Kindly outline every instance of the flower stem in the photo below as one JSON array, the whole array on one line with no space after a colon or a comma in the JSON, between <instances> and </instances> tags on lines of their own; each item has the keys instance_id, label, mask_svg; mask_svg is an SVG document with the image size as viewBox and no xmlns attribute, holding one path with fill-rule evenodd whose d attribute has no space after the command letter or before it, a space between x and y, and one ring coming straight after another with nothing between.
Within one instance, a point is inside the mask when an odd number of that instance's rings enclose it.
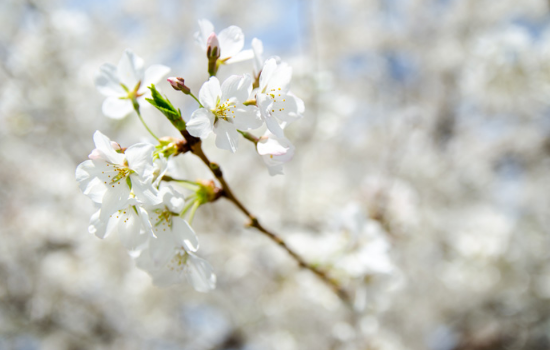
<instances>
[{"instance_id":1,"label":"flower stem","mask_svg":"<svg viewBox=\"0 0 550 350\"><path fill-rule=\"evenodd\" d=\"M200 108L204 108L204 107L199 100L194 94L190 92L189 95L195 99L198 104L199 104Z\"/></svg>"},{"instance_id":2,"label":"flower stem","mask_svg":"<svg viewBox=\"0 0 550 350\"><path fill-rule=\"evenodd\" d=\"M133 101L134 110L135 110L139 118L144 126L147 130L156 140L160 142L159 139L152 131L145 122L141 115L139 105L137 102L138 101Z\"/></svg>"},{"instance_id":3,"label":"flower stem","mask_svg":"<svg viewBox=\"0 0 550 350\"><path fill-rule=\"evenodd\" d=\"M253 142L256 146L260 139L261 138L258 138L251 134L251 133L239 130L237 130L244 138L252 142Z\"/></svg>"},{"instance_id":4,"label":"flower stem","mask_svg":"<svg viewBox=\"0 0 550 350\"><path fill-rule=\"evenodd\" d=\"M196 211L200 205L200 203L199 201L195 201L191 210L190 214L188 218L188 221L189 225L192 225L192 220L193 222L194 216Z\"/></svg>"}]
</instances>

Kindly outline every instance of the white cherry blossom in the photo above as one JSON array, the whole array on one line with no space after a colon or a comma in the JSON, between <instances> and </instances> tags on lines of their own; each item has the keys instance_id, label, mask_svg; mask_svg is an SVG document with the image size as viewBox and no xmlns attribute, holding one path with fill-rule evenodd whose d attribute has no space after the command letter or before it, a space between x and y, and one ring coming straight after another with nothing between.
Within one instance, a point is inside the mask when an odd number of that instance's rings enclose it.
<instances>
[{"instance_id":1,"label":"white cherry blossom","mask_svg":"<svg viewBox=\"0 0 550 350\"><path fill-rule=\"evenodd\" d=\"M94 142L96 147L89 156L90 160L82 162L76 169L76 178L82 191L95 202L101 204L99 219L105 221L115 212L127 206L133 197L141 203L153 205L161 202L158 197L156 191L151 184L153 177L153 169L152 156L154 149L153 145L142 143L131 146L122 153L117 152L110 139L97 130L94 134Z\"/></svg>"},{"instance_id":2,"label":"white cherry blossom","mask_svg":"<svg viewBox=\"0 0 550 350\"><path fill-rule=\"evenodd\" d=\"M258 106L260 110L262 119L265 121L269 130L278 137L284 137L283 130L278 121L290 123L302 117L305 108L302 100L290 93L290 82L292 75L292 68L283 62L278 64L276 58L270 58L265 63L261 71L259 88L256 97Z\"/></svg>"},{"instance_id":3,"label":"white cherry blossom","mask_svg":"<svg viewBox=\"0 0 550 350\"><path fill-rule=\"evenodd\" d=\"M110 235L114 234L118 235L124 246L130 251L138 251L144 248L150 237L152 232L152 228L147 211L133 198L129 200L128 206L113 213L105 220L100 219L101 209L93 214L90 220L89 232L102 239Z\"/></svg>"},{"instance_id":4,"label":"white cherry blossom","mask_svg":"<svg viewBox=\"0 0 550 350\"><path fill-rule=\"evenodd\" d=\"M213 290L216 285L216 278L212 266L205 260L188 251L181 247L173 249L169 256L169 260L165 266L155 266L147 251L143 251L136 261L138 267L148 272L151 276L155 285L161 287L166 287L188 281L198 292L207 292Z\"/></svg>"},{"instance_id":5,"label":"white cherry blossom","mask_svg":"<svg viewBox=\"0 0 550 350\"><path fill-rule=\"evenodd\" d=\"M213 131L216 135L216 144L219 148L235 152L237 148L239 136L237 129L242 130L248 130L260 127L262 123L257 106L245 106L244 103L250 95L252 88L252 78L248 75L239 76L234 75L226 79L220 87L219 80L215 77L211 77L207 82L203 84L199 93L199 99L204 108L200 108L193 113L187 125L187 129L191 135L204 139Z\"/></svg>"},{"instance_id":6,"label":"white cherry blossom","mask_svg":"<svg viewBox=\"0 0 550 350\"><path fill-rule=\"evenodd\" d=\"M220 53L219 61L226 64L236 63L245 60L253 59L253 54L252 50L247 50L241 51L244 45L244 35L241 29L236 26L231 26L224 29L216 35L219 43ZM209 21L205 19L198 20L199 27L199 31L195 33L195 39L197 44L206 52L208 39L212 33L215 33L213 24Z\"/></svg>"},{"instance_id":7,"label":"white cherry blossom","mask_svg":"<svg viewBox=\"0 0 550 350\"><path fill-rule=\"evenodd\" d=\"M101 66L99 71L96 75L95 84L100 93L108 97L103 103L102 110L106 116L116 119L120 119L125 117L131 113L134 109L133 104L134 99L141 105L149 91L147 87L160 81L171 69L163 65L152 65L144 71L143 64L143 60L130 50L126 50L124 53L117 66L108 63Z\"/></svg>"},{"instance_id":8,"label":"white cherry blossom","mask_svg":"<svg viewBox=\"0 0 550 350\"><path fill-rule=\"evenodd\" d=\"M262 136L257 144L257 150L266 165L271 176L279 174L283 174L283 164L293 159L295 148L286 137L278 137L267 130L266 133Z\"/></svg>"},{"instance_id":9,"label":"white cherry blossom","mask_svg":"<svg viewBox=\"0 0 550 350\"><path fill-rule=\"evenodd\" d=\"M169 186L161 188L159 195L162 199L162 203L158 205L148 209L149 222L151 222L153 235L149 241L149 248L148 252L153 264L158 267L166 265L171 258L171 254L175 248L181 248L188 252L196 252L199 246L198 239L194 231L184 219L179 216L184 207L185 202L183 196L174 190Z\"/></svg>"}]
</instances>

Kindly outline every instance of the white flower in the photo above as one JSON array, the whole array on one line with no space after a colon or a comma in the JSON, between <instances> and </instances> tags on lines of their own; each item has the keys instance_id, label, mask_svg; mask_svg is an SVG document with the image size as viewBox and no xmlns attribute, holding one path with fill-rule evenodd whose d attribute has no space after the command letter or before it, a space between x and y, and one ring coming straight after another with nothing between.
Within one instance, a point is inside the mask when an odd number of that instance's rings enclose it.
<instances>
[{"instance_id":1,"label":"white flower","mask_svg":"<svg viewBox=\"0 0 550 350\"><path fill-rule=\"evenodd\" d=\"M95 84L100 93L107 96L102 108L104 114L109 117L116 119L120 119L130 114L134 110L133 103L134 98L139 105L144 101L149 85L158 83L170 70L168 67L161 65L152 65L145 71L143 67L143 60L137 56L130 50L126 50L116 67L111 64L105 64L100 67L95 79Z\"/></svg>"},{"instance_id":2,"label":"white flower","mask_svg":"<svg viewBox=\"0 0 550 350\"><path fill-rule=\"evenodd\" d=\"M216 144L219 148L235 152L237 148L239 135L237 129L242 130L248 130L260 127L262 123L257 106L246 106L242 104L249 97L252 87L252 78L248 75L241 76L233 75L223 82L221 86L217 78L213 77L203 84L199 93L199 99L204 108L200 108L193 113L187 125L187 129L191 135L205 139L213 130L216 135Z\"/></svg>"},{"instance_id":3,"label":"white flower","mask_svg":"<svg viewBox=\"0 0 550 350\"><path fill-rule=\"evenodd\" d=\"M257 152L261 155L264 162L268 168L269 173L273 176L279 174L283 174L283 164L291 160L294 154L295 148L286 137L278 137L267 131L260 139L257 145Z\"/></svg>"},{"instance_id":4,"label":"white flower","mask_svg":"<svg viewBox=\"0 0 550 350\"><path fill-rule=\"evenodd\" d=\"M153 263L147 251L142 252L140 256L135 260L138 267L148 272L153 279L153 283L160 287L165 287L186 281L192 285L194 289L200 292L207 292L214 289L216 284L216 277L212 267L207 261L184 249L180 248L175 248L171 253L169 262L165 265L161 267L156 267Z\"/></svg>"},{"instance_id":5,"label":"white flower","mask_svg":"<svg viewBox=\"0 0 550 350\"><path fill-rule=\"evenodd\" d=\"M223 63L229 64L254 58L252 50L247 50L241 51L244 45L244 35L241 29L236 26L230 26L220 32L217 36L219 44L220 54L219 61ZM204 19L198 21L199 25L199 31L195 33L195 39L197 44L206 52L208 39L212 33L215 33L213 24L209 21Z\"/></svg>"},{"instance_id":6,"label":"white flower","mask_svg":"<svg viewBox=\"0 0 550 350\"><path fill-rule=\"evenodd\" d=\"M127 207L130 202L131 198L135 198L138 202L153 205L161 202L151 184L153 173L152 155L154 150L154 145L142 143L131 146L123 153L118 153L109 138L97 130L94 134L94 142L96 147L89 156L90 160L82 162L76 169L76 179L79 183L81 190L95 202L101 204L99 219L106 222L111 214L123 208Z\"/></svg>"},{"instance_id":7,"label":"white flower","mask_svg":"<svg viewBox=\"0 0 550 350\"><path fill-rule=\"evenodd\" d=\"M147 271L153 278L154 285L167 286L182 282L187 279L197 291L205 292L214 288L216 280L212 267L204 260L192 254L198 250L199 245L197 236L189 224L178 215L184 207L184 198L170 187L161 188L162 204L149 211L149 218L155 236L149 239L148 248L143 251L137 259L137 266Z\"/></svg>"},{"instance_id":8,"label":"white flower","mask_svg":"<svg viewBox=\"0 0 550 350\"><path fill-rule=\"evenodd\" d=\"M196 252L199 246L198 239L194 231L184 219L179 216L184 207L184 197L169 186L160 189L160 196L162 199L162 203L152 208L148 209L149 220L152 226L152 232L154 236L149 240L149 252L152 263L157 267L165 266L171 258L171 255L175 248L179 249L183 249L188 252Z\"/></svg>"},{"instance_id":9,"label":"white flower","mask_svg":"<svg viewBox=\"0 0 550 350\"><path fill-rule=\"evenodd\" d=\"M152 229L147 212L135 199L131 198L127 207L111 214L110 217L105 220L100 219L101 209L93 214L90 220L89 232L102 239L112 234L117 234L126 248L131 251L138 251L144 248L148 240L151 235Z\"/></svg>"},{"instance_id":10,"label":"white flower","mask_svg":"<svg viewBox=\"0 0 550 350\"><path fill-rule=\"evenodd\" d=\"M303 101L295 96L289 91L292 74L292 68L284 62L278 65L275 58L271 58L266 61L261 73L260 78L259 90L256 96L258 106L260 110L262 119L264 119L269 130L278 137L284 137L283 130L278 121L281 121L289 123L301 118L302 114L305 110Z\"/></svg>"}]
</instances>

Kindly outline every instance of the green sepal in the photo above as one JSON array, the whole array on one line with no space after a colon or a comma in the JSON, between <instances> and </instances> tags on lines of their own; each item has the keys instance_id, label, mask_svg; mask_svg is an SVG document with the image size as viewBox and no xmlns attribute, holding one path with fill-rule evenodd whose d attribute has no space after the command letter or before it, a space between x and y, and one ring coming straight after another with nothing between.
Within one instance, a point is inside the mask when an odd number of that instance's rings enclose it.
<instances>
[{"instance_id":1,"label":"green sepal","mask_svg":"<svg viewBox=\"0 0 550 350\"><path fill-rule=\"evenodd\" d=\"M146 98L147 101L155 107L168 118L173 125L180 131L184 131L186 129L186 125L181 115L181 111L173 106L166 96L161 95L153 84L149 87L152 94L152 98Z\"/></svg>"}]
</instances>

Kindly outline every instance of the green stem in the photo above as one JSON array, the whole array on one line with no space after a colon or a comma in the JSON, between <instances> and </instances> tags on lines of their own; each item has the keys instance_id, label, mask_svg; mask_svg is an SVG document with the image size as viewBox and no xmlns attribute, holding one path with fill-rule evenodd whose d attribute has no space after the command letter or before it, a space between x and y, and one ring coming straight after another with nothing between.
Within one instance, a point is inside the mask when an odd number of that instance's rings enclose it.
<instances>
[{"instance_id":1,"label":"green stem","mask_svg":"<svg viewBox=\"0 0 550 350\"><path fill-rule=\"evenodd\" d=\"M199 201L195 201L192 209L189 216L188 221L189 225L191 225L196 211L200 205L200 203Z\"/></svg>"},{"instance_id":2,"label":"green stem","mask_svg":"<svg viewBox=\"0 0 550 350\"><path fill-rule=\"evenodd\" d=\"M205 108L204 107L194 94L190 92L189 95L195 99L201 108Z\"/></svg>"},{"instance_id":3,"label":"green stem","mask_svg":"<svg viewBox=\"0 0 550 350\"><path fill-rule=\"evenodd\" d=\"M142 123L147 130L156 140L160 142L159 139L152 131L147 125L142 117L141 113L140 112L139 104L134 99L133 103L134 109Z\"/></svg>"},{"instance_id":4,"label":"green stem","mask_svg":"<svg viewBox=\"0 0 550 350\"><path fill-rule=\"evenodd\" d=\"M191 201L186 205L180 214L181 217L185 217L184 216L191 207L195 202L196 197L193 197ZM191 196L190 198L187 199L191 199Z\"/></svg>"},{"instance_id":5,"label":"green stem","mask_svg":"<svg viewBox=\"0 0 550 350\"><path fill-rule=\"evenodd\" d=\"M252 142L253 142L256 146L260 139L251 134L251 133L239 130L237 130L244 138Z\"/></svg>"}]
</instances>

